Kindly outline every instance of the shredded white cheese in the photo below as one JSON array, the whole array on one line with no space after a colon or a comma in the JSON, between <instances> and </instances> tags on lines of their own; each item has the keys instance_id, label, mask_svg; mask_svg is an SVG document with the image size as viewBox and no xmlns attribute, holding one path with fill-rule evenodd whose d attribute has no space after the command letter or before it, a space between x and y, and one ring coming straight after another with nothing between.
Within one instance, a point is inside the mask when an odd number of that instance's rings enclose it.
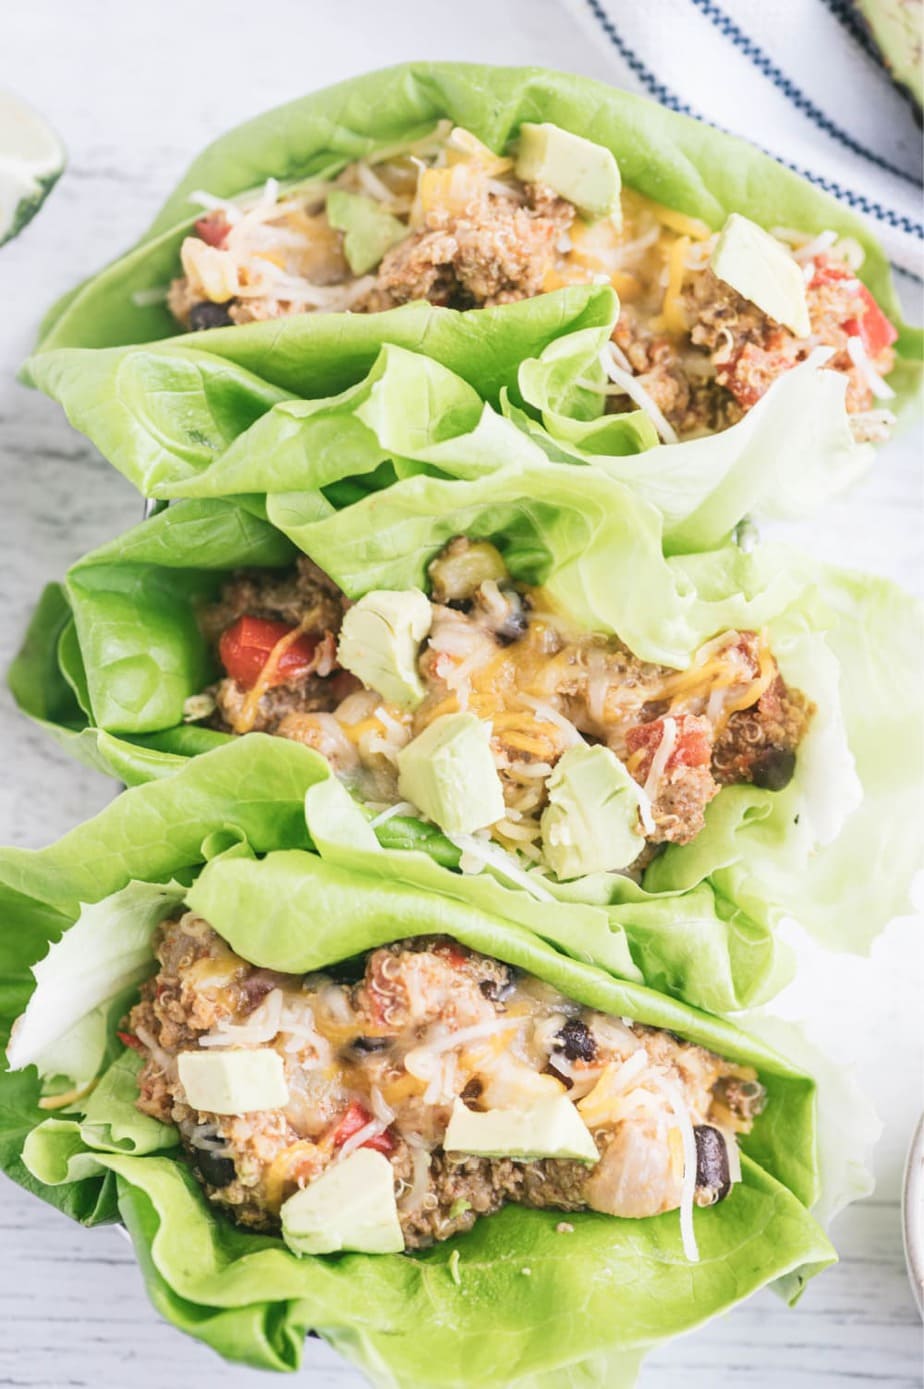
<instances>
[{"instance_id":1,"label":"shredded white cheese","mask_svg":"<svg viewBox=\"0 0 924 1389\"><path fill-rule=\"evenodd\" d=\"M662 737L653 758L651 766L643 788L645 794L651 802L656 799L659 785L676 742L677 727L674 719L666 716L663 721Z\"/></svg>"},{"instance_id":2,"label":"shredded white cheese","mask_svg":"<svg viewBox=\"0 0 924 1389\"><path fill-rule=\"evenodd\" d=\"M364 1126L344 1142L340 1148L336 1158L336 1162L342 1162L351 1154L372 1139L376 1138L386 1130L389 1125L375 1118Z\"/></svg>"},{"instance_id":3,"label":"shredded white cheese","mask_svg":"<svg viewBox=\"0 0 924 1389\"><path fill-rule=\"evenodd\" d=\"M280 1030L283 1001L281 989L272 990L258 1007L251 1013L243 1024L232 1024L224 1020L218 1022L212 1031L200 1037L199 1046L206 1048L241 1046L258 1046L273 1040Z\"/></svg>"},{"instance_id":4,"label":"shredded white cheese","mask_svg":"<svg viewBox=\"0 0 924 1389\"><path fill-rule=\"evenodd\" d=\"M585 741L575 725L549 704L525 693L520 693L518 697L520 703L534 710L542 721L550 724L558 728L566 734L568 741L567 746L576 745Z\"/></svg>"},{"instance_id":5,"label":"shredded white cheese","mask_svg":"<svg viewBox=\"0 0 924 1389\"><path fill-rule=\"evenodd\" d=\"M608 376L633 402L650 417L663 443L674 444L678 442L677 434L651 396L636 377L617 364L612 353L605 348L601 356L601 361Z\"/></svg>"},{"instance_id":6,"label":"shredded white cheese","mask_svg":"<svg viewBox=\"0 0 924 1389\"><path fill-rule=\"evenodd\" d=\"M671 1080L655 1073L652 1078L666 1098L677 1121L682 1143L684 1164L680 1208L680 1225L682 1242L685 1255L690 1262L699 1262L699 1253L694 1231L693 1216L695 1200L697 1169L697 1159L695 1135L690 1112L680 1088Z\"/></svg>"},{"instance_id":7,"label":"shredded white cheese","mask_svg":"<svg viewBox=\"0 0 924 1389\"><path fill-rule=\"evenodd\" d=\"M538 901L555 901L554 896L539 884L523 869L516 862L513 857L500 847L476 839L472 836L459 834L446 836L461 851L460 867L463 873L477 874L487 867L493 868L498 875L519 886Z\"/></svg>"},{"instance_id":8,"label":"shredded white cheese","mask_svg":"<svg viewBox=\"0 0 924 1389\"><path fill-rule=\"evenodd\" d=\"M147 289L134 291L131 296L133 304L138 307L147 307L167 302L168 290L166 286L159 286Z\"/></svg>"},{"instance_id":9,"label":"shredded white cheese","mask_svg":"<svg viewBox=\"0 0 924 1389\"><path fill-rule=\"evenodd\" d=\"M889 399L894 398L895 392L875 369L870 360L862 340L859 336L850 336L847 341L847 351L852 361L871 392L877 399Z\"/></svg>"},{"instance_id":10,"label":"shredded white cheese","mask_svg":"<svg viewBox=\"0 0 924 1389\"><path fill-rule=\"evenodd\" d=\"M374 1117L387 1126L391 1124L396 1116L395 1111L388 1105L377 1086L373 1085L370 1092L371 1105Z\"/></svg>"},{"instance_id":11,"label":"shredded white cheese","mask_svg":"<svg viewBox=\"0 0 924 1389\"><path fill-rule=\"evenodd\" d=\"M399 816L408 816L413 817L419 814L418 808L406 801L399 801L378 814L369 822L370 828L374 829L394 817Z\"/></svg>"}]
</instances>

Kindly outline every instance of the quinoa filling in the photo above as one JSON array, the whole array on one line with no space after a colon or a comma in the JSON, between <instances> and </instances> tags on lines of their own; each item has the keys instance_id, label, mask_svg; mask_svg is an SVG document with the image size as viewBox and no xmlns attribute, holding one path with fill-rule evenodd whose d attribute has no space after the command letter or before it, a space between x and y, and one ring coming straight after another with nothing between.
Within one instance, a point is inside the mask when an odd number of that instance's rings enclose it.
<instances>
[{"instance_id":1,"label":"quinoa filling","mask_svg":"<svg viewBox=\"0 0 924 1389\"><path fill-rule=\"evenodd\" d=\"M895 331L857 275L864 256L860 244L827 231L817 235L777 227L773 238L804 276L810 331L800 336L774 320L713 273L709 263L718 237L705 223L655 203L629 187L621 191L619 212L594 219L545 184L517 177L515 157L495 155L469 132L443 122L426 141L348 165L336 178L282 190L272 178L257 197L236 202L196 195L207 209L181 247L182 274L170 284L166 304L181 327L194 331L319 311L377 312L418 300L459 310L509 303L575 284L606 283L616 289L623 307L604 361L610 381L605 388L607 411L645 410L665 443L715 432L738 421L781 374L822 346L830 352L826 366L847 376L847 408L858 440L887 438L893 417L880 403L894 394L883 380L894 366ZM370 263L350 261L349 233L337 226L331 196L356 196L386 218L386 233Z\"/></svg>"},{"instance_id":2,"label":"quinoa filling","mask_svg":"<svg viewBox=\"0 0 924 1389\"><path fill-rule=\"evenodd\" d=\"M489 839L533 865L546 865L542 821L555 771L565 754L582 745L607 747L630 774L637 803L632 825L639 838L632 871L641 871L661 845L690 843L704 827L706 807L724 786L746 783L777 792L789 784L814 709L808 698L785 683L764 633L731 630L705 642L685 671L640 661L615 638L580 631L552 609L542 590L514 583L494 546L458 537L429 566L431 625L416 654L422 697L413 710L391 703L339 665L337 637L350 601L305 557L290 572L254 571L232 576L218 602L203 610L199 620L227 675L187 703L187 717L235 734L259 730L300 742L322 753L355 793L377 814L420 813L400 792L399 763L402 752L436 720L464 711L489 726L491 756L503 793L503 812L462 847L475 854Z\"/></svg>"},{"instance_id":3,"label":"quinoa filling","mask_svg":"<svg viewBox=\"0 0 924 1389\"><path fill-rule=\"evenodd\" d=\"M444 938L418 938L379 948L335 971L297 977L256 968L234 954L204 919L189 912L161 927L156 946L158 972L144 986L121 1037L143 1055L138 1109L177 1128L206 1196L244 1227L276 1231L283 1202L362 1146L372 1148L390 1162L404 1248L420 1248L463 1231L507 1203L639 1218L724 1200L740 1175L735 1135L748 1133L766 1098L756 1073L664 1031L603 1014L565 997L546 983ZM524 1161L446 1151L443 1145L454 1104L474 1112L522 1110L565 1096L592 1136L597 1162L552 1158ZM189 1104L178 1073L178 1058L187 1051L272 1048L281 1058L288 1098L285 1105L239 1114L200 1112Z\"/></svg>"}]
</instances>

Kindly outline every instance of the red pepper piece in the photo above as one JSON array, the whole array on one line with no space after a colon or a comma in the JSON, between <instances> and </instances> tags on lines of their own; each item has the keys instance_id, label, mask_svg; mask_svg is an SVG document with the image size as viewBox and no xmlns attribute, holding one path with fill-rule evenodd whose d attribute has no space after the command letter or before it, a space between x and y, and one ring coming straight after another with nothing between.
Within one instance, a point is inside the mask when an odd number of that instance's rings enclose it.
<instances>
[{"instance_id":1,"label":"red pepper piece","mask_svg":"<svg viewBox=\"0 0 924 1389\"><path fill-rule=\"evenodd\" d=\"M229 676L246 689L256 684L271 653L280 640L296 629L290 624L247 616L243 616L222 633L219 643L220 659ZM317 644L315 637L303 633L283 652L270 679L270 685L282 684L308 673L313 665Z\"/></svg>"}]
</instances>

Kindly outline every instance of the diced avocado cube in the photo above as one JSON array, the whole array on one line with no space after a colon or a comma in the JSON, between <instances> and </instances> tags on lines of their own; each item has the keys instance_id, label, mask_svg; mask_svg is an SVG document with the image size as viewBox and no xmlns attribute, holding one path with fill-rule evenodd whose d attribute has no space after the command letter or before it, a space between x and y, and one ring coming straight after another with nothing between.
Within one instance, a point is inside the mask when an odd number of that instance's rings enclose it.
<instances>
[{"instance_id":1,"label":"diced avocado cube","mask_svg":"<svg viewBox=\"0 0 924 1389\"><path fill-rule=\"evenodd\" d=\"M408 234L408 228L399 220L383 209L372 197L336 189L327 196L327 216L331 226L344 232L344 253L354 275L362 275L377 265L389 249Z\"/></svg>"},{"instance_id":2,"label":"diced avocado cube","mask_svg":"<svg viewBox=\"0 0 924 1389\"><path fill-rule=\"evenodd\" d=\"M340 664L386 700L403 708L413 708L423 699L425 691L417 671L418 647L430 630L432 610L429 600L421 590L415 588L401 591L378 590L367 593L344 615L337 654Z\"/></svg>"},{"instance_id":3,"label":"diced avocado cube","mask_svg":"<svg viewBox=\"0 0 924 1389\"><path fill-rule=\"evenodd\" d=\"M710 259L710 266L715 275L755 305L772 320L788 328L798 337L807 337L811 330L803 272L789 250L773 236L751 220L732 212L720 233Z\"/></svg>"},{"instance_id":4,"label":"diced avocado cube","mask_svg":"<svg viewBox=\"0 0 924 1389\"><path fill-rule=\"evenodd\" d=\"M519 149L515 169L517 177L525 182L541 182L570 202L590 220L606 217L620 220L621 177L618 165L611 151L600 145L549 123L534 124L527 122L520 127Z\"/></svg>"},{"instance_id":5,"label":"diced avocado cube","mask_svg":"<svg viewBox=\"0 0 924 1389\"><path fill-rule=\"evenodd\" d=\"M359 1148L345 1159L330 1166L313 1182L286 1200L281 1207L282 1236L287 1246L297 1255L315 1255L346 1251L373 1253L396 1253L404 1250L404 1240L398 1216L392 1167L385 1155L368 1148Z\"/></svg>"},{"instance_id":6,"label":"diced avocado cube","mask_svg":"<svg viewBox=\"0 0 924 1389\"><path fill-rule=\"evenodd\" d=\"M288 1104L289 1096L281 1055L271 1048L186 1051L178 1055L178 1074L190 1106L201 1111L230 1115L280 1108Z\"/></svg>"},{"instance_id":7,"label":"diced avocado cube","mask_svg":"<svg viewBox=\"0 0 924 1389\"><path fill-rule=\"evenodd\" d=\"M489 725L469 712L441 715L398 753L399 794L413 804L447 833L467 834L495 823L505 812L503 793L491 750Z\"/></svg>"},{"instance_id":8,"label":"diced avocado cube","mask_svg":"<svg viewBox=\"0 0 924 1389\"><path fill-rule=\"evenodd\" d=\"M573 1159L596 1164L599 1156L593 1137L570 1100L563 1095L538 1102L528 1110L496 1109L479 1112L468 1109L460 1100L456 1100L443 1143L446 1152L454 1151L489 1157L503 1157L525 1161L543 1158Z\"/></svg>"},{"instance_id":9,"label":"diced avocado cube","mask_svg":"<svg viewBox=\"0 0 924 1389\"><path fill-rule=\"evenodd\" d=\"M548 804L541 817L540 826L543 839L543 857L559 879L566 880L596 872L617 871L634 862L645 845L639 827L639 788L623 765L611 750L601 745L590 746L581 744L568 749L557 763L548 782Z\"/></svg>"}]
</instances>

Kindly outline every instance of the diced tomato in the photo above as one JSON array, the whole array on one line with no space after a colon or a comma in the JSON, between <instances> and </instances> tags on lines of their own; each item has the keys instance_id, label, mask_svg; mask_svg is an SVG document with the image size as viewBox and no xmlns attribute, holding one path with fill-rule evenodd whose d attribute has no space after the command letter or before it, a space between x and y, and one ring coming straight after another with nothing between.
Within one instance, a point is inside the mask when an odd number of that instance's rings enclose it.
<instances>
[{"instance_id":1,"label":"diced tomato","mask_svg":"<svg viewBox=\"0 0 924 1389\"><path fill-rule=\"evenodd\" d=\"M372 1121L372 1116L359 1101L352 1101L338 1123L333 1133L332 1140L335 1147L339 1147ZM370 1138L361 1145L387 1155L395 1149L395 1141L387 1131Z\"/></svg>"},{"instance_id":2,"label":"diced tomato","mask_svg":"<svg viewBox=\"0 0 924 1389\"><path fill-rule=\"evenodd\" d=\"M830 260L827 256L819 255L814 260L814 271L811 283L812 287L843 280L856 278L855 272L841 262Z\"/></svg>"},{"instance_id":3,"label":"diced tomato","mask_svg":"<svg viewBox=\"0 0 924 1389\"><path fill-rule=\"evenodd\" d=\"M458 968L465 964L469 957L468 953L461 947L452 942L436 947L434 952L444 958L453 968Z\"/></svg>"},{"instance_id":4,"label":"diced tomato","mask_svg":"<svg viewBox=\"0 0 924 1389\"><path fill-rule=\"evenodd\" d=\"M707 766L711 763L712 747L711 731L707 721L699 716L683 714L671 716L676 727L674 744L666 764L665 771L682 766L695 767ZM641 764L634 774L644 780L663 738L665 719L661 718L629 729L626 736L627 747L630 754L644 748L646 755Z\"/></svg>"},{"instance_id":5,"label":"diced tomato","mask_svg":"<svg viewBox=\"0 0 924 1389\"><path fill-rule=\"evenodd\" d=\"M290 624L247 616L243 616L222 633L219 643L220 659L229 676L245 688L251 688L257 681L273 649L282 638L296 629ZM313 665L317 643L314 637L303 633L284 652L278 662L270 680L271 685L282 684L308 673Z\"/></svg>"},{"instance_id":6,"label":"diced tomato","mask_svg":"<svg viewBox=\"0 0 924 1389\"><path fill-rule=\"evenodd\" d=\"M125 1046L143 1054L145 1051L145 1047L138 1037L133 1034L121 1031L117 1031L116 1036Z\"/></svg>"},{"instance_id":7,"label":"diced tomato","mask_svg":"<svg viewBox=\"0 0 924 1389\"><path fill-rule=\"evenodd\" d=\"M867 288L862 286L860 292L864 307L859 323L860 337L869 356L874 359L897 340L898 331L882 311Z\"/></svg>"},{"instance_id":8,"label":"diced tomato","mask_svg":"<svg viewBox=\"0 0 924 1389\"><path fill-rule=\"evenodd\" d=\"M220 248L224 243L230 228L222 211L214 211L197 220L194 225L197 236L211 246Z\"/></svg>"},{"instance_id":9,"label":"diced tomato","mask_svg":"<svg viewBox=\"0 0 924 1389\"><path fill-rule=\"evenodd\" d=\"M856 292L863 306L860 315L845 321L842 326L849 336L859 336L869 356L874 359L895 342L898 336L897 330L883 312L866 286L860 284ZM824 257L818 257L812 282L813 286L856 278L855 273L843 264L831 261Z\"/></svg>"},{"instance_id":10,"label":"diced tomato","mask_svg":"<svg viewBox=\"0 0 924 1389\"><path fill-rule=\"evenodd\" d=\"M795 358L784 351L765 347L755 343L747 342L728 362L724 363L717 375L718 384L725 386L739 405L746 410L751 409L763 396L776 379L795 364Z\"/></svg>"}]
</instances>

